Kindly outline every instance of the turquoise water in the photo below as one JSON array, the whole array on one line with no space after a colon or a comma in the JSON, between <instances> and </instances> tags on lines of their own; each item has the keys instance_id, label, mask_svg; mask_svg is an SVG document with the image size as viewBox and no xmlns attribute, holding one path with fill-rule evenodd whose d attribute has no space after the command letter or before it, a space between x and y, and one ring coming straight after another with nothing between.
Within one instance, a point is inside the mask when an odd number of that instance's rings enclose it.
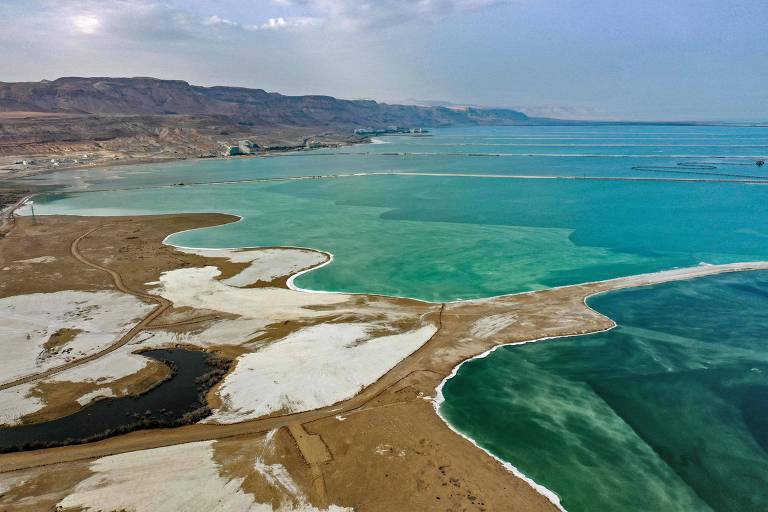
<instances>
[{"instance_id":1,"label":"turquoise water","mask_svg":"<svg viewBox=\"0 0 768 512\"><path fill-rule=\"evenodd\" d=\"M38 184L64 185L74 190L167 185L181 182L185 183L363 172L431 172L550 176L594 176L704 178L717 176L696 173L719 173L749 176L768 176L768 167L761 171L753 165L755 158L768 156L768 128L715 126L701 127L669 126L612 126L522 127L481 127L434 130L428 137L379 137L386 144L370 144L269 157L199 160L106 169L58 172L37 177L32 181ZM677 163L714 165L718 169L685 169ZM662 168L644 171L633 170L637 166ZM482 154L500 156L469 156Z\"/></svg>"},{"instance_id":2,"label":"turquoise water","mask_svg":"<svg viewBox=\"0 0 768 512\"><path fill-rule=\"evenodd\" d=\"M744 183L747 176L768 177L768 168L754 166L755 159L768 153L767 129L736 127L603 126L599 127L523 127L438 130L430 137L384 137L387 143L273 157L180 162L171 164L55 173L37 178L35 183L65 188L69 192L36 197L36 212L96 215L226 211L244 217L239 223L175 234L169 242L183 246L212 247L287 245L314 247L334 253L334 264L299 277L297 285L312 289L389 294L441 301L498 295L694 265L768 259L768 189L764 183ZM621 511L766 510L767 396L763 310L768 306L768 277L761 272L625 291L595 298L590 303L622 326L609 333L498 350L486 359L468 362L446 386L443 412L455 426L563 497L564 506L573 511ZM506 179L453 176L365 176L262 182L252 180L389 171L408 173L743 180L739 183L549 179Z\"/></svg>"},{"instance_id":3,"label":"turquoise water","mask_svg":"<svg viewBox=\"0 0 768 512\"><path fill-rule=\"evenodd\" d=\"M768 510L768 335L763 315L768 308L768 272L720 276L616 292L592 298L589 305L617 321L620 327L605 333L500 348L486 358L465 362L454 378L446 382L441 412L457 429L562 497L563 507L572 512L631 511L691 511L706 510L744 512Z\"/></svg>"},{"instance_id":4,"label":"turquoise water","mask_svg":"<svg viewBox=\"0 0 768 512\"><path fill-rule=\"evenodd\" d=\"M184 246L222 247L268 245L308 246L333 252L335 263L297 279L297 285L312 289L390 294L440 301L497 295L694 265L768 259L768 204L765 186L736 184L549 180L502 180L453 177L368 176L336 179L163 188L46 196L38 199L38 213L124 214L201 211L231 212L245 217L241 223L173 235L169 242Z\"/></svg>"},{"instance_id":5,"label":"turquoise water","mask_svg":"<svg viewBox=\"0 0 768 512\"><path fill-rule=\"evenodd\" d=\"M498 295L692 265L768 258L768 204L765 185L738 183L629 182L625 181L502 179L453 176L363 176L276 182L237 182L247 180L369 172L426 172L512 175L645 177L665 175L665 169L680 172L761 173L750 158L720 159L714 157L768 153L768 131L756 128L710 127L520 127L441 130L429 137L387 137L387 143L262 158L187 161L174 164L55 173L40 180L86 193L39 197L39 213L123 214L204 211L228 212L245 217L242 223L174 235L169 241L182 246L218 247L268 245L310 246L334 253L335 263L297 279L297 285L312 289L389 294L439 301ZM524 144L547 144L546 151L562 156L523 156L518 146L492 146L494 150L507 147L521 154L514 157L466 157L451 155L486 144ZM602 157L567 156L576 144L587 144ZM701 144L715 156L706 160L667 157L672 150L689 156L703 153L703 147L689 145ZM717 169L696 171L675 164L694 161ZM634 165L651 161L659 173L632 170ZM426 148L436 154L414 155L412 150ZM185 187L167 187L168 183L185 183ZM667 174L675 178L696 176ZM613 156L619 148L625 156Z\"/></svg>"}]
</instances>

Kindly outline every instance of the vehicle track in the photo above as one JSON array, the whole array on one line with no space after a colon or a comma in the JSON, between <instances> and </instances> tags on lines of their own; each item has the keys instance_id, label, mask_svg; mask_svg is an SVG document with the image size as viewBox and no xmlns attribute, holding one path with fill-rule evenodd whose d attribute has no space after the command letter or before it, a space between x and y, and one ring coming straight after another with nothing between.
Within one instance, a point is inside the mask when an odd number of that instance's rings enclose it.
<instances>
[{"instance_id":1,"label":"vehicle track","mask_svg":"<svg viewBox=\"0 0 768 512\"><path fill-rule=\"evenodd\" d=\"M387 391L417 373L426 372L442 377L440 373L421 367L422 360L420 356L432 349L427 346L439 335L442 328L445 305L443 303L437 313L437 330L427 342L380 379L350 399L314 410L279 414L230 424L208 424L200 423L169 429L141 430L91 443L0 455L0 473L90 459L123 453L203 441L225 439L264 433L277 428L289 428L293 436L298 429L309 423L341 414L349 415L375 409L395 406L398 402L379 405L371 404ZM296 443L307 464L316 466L327 460L323 457L318 458L315 451L303 448L303 443ZM324 483L322 471L317 468L313 473L319 497L323 495Z\"/></svg>"},{"instance_id":2,"label":"vehicle track","mask_svg":"<svg viewBox=\"0 0 768 512\"><path fill-rule=\"evenodd\" d=\"M76 238L70 245L70 254L80 262L89 267L107 273L111 278L115 287L122 292L132 295L145 301L155 303L157 307L112 344L94 353L41 372L34 373L0 385L0 390L3 390L45 378L96 360L124 346L134 339L137 334L147 328L149 324L172 307L172 303L164 298L134 290L127 286L120 275L115 271L88 259L80 252L79 245L83 240L96 231L109 226L109 223L92 229Z\"/></svg>"}]
</instances>

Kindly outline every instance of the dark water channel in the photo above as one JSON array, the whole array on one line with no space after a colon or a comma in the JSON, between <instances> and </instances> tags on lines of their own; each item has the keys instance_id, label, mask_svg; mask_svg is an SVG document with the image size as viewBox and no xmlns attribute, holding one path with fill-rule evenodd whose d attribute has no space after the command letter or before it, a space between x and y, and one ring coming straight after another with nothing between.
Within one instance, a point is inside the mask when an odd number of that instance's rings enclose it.
<instances>
[{"instance_id":1,"label":"dark water channel","mask_svg":"<svg viewBox=\"0 0 768 512\"><path fill-rule=\"evenodd\" d=\"M140 355L165 363L172 369L172 376L144 394L97 401L68 416L41 423L4 428L0 428L0 453L88 442L140 429L177 426L195 422L211 413L205 399L206 392L222 378L228 367L229 361L216 358L204 352L179 349L159 349L144 352Z\"/></svg>"}]
</instances>

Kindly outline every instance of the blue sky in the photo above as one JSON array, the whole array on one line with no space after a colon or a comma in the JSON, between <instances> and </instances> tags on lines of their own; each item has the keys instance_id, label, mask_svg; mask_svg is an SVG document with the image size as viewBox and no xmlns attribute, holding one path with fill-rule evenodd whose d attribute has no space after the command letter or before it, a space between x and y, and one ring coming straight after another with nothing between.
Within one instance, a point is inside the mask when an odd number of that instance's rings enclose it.
<instances>
[{"instance_id":1,"label":"blue sky","mask_svg":"<svg viewBox=\"0 0 768 512\"><path fill-rule=\"evenodd\" d=\"M1 0L0 7L0 81L37 80L69 75L142 76L182 79L201 85L242 85L293 94L315 93L397 102L410 99L441 100L482 105L520 107L533 114L595 119L688 120L767 120L768 111L768 1L621 0L239 0Z\"/></svg>"}]
</instances>

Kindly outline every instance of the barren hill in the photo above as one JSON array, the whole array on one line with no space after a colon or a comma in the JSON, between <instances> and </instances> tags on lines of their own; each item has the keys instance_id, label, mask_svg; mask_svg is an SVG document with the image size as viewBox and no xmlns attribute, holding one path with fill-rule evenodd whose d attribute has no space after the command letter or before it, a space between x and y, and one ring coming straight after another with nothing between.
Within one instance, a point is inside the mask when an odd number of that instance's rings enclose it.
<instances>
[{"instance_id":1,"label":"barren hill","mask_svg":"<svg viewBox=\"0 0 768 512\"><path fill-rule=\"evenodd\" d=\"M383 104L367 100L344 100L326 96L287 96L258 89L194 86L183 81L148 78L81 78L72 77L40 82L0 83L0 111L17 111L98 115L151 115L200 115L227 116L238 122L257 126L280 125L330 128L360 126L441 126L483 124L517 124L529 120L525 114L510 110L453 109L442 107L425 107Z\"/></svg>"},{"instance_id":2,"label":"barren hill","mask_svg":"<svg viewBox=\"0 0 768 512\"><path fill-rule=\"evenodd\" d=\"M389 105L368 100L346 100L325 96L288 96L259 89L193 86L184 81L149 78L88 78L68 77L51 81L8 83L0 82L0 178L37 173L45 169L122 162L130 162L220 155L222 145L248 139L267 149L285 149L303 147L310 141L312 146L334 145L365 140L353 133L356 127L436 127L487 124L523 124L531 122L524 114L511 110L460 109L432 106Z\"/></svg>"}]
</instances>

